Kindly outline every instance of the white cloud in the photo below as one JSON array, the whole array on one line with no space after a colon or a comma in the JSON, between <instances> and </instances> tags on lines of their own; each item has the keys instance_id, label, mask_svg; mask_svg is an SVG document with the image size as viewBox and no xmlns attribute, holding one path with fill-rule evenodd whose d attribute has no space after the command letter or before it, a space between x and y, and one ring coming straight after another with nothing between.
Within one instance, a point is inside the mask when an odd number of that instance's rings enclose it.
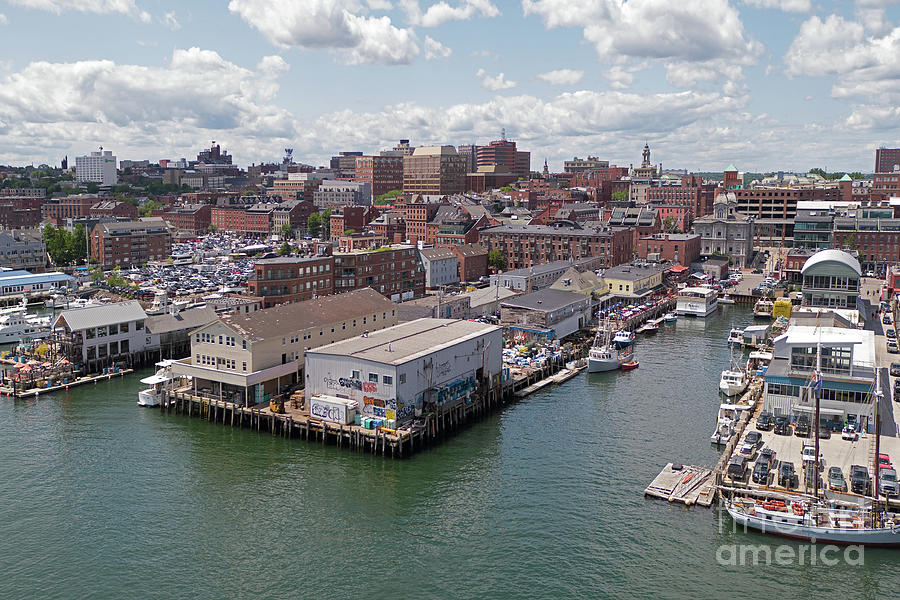
<instances>
[{"instance_id":1,"label":"white cloud","mask_svg":"<svg viewBox=\"0 0 900 600\"><path fill-rule=\"evenodd\" d=\"M481 79L482 85L485 89L492 91L496 91L513 88L518 84L514 81L509 81L505 79L505 74L502 72L493 77L489 76L484 69L479 69L476 74L477 77Z\"/></svg>"},{"instance_id":2,"label":"white cloud","mask_svg":"<svg viewBox=\"0 0 900 600\"><path fill-rule=\"evenodd\" d=\"M348 64L410 64L420 52L412 29L398 29L387 16L378 17L355 14L363 8L353 0L285 0L279 3L273 3L268 0L231 0L228 6L230 11L237 14L247 23L258 30L272 43L283 48L294 47L309 49L329 49L338 51Z\"/></svg>"},{"instance_id":3,"label":"white cloud","mask_svg":"<svg viewBox=\"0 0 900 600\"><path fill-rule=\"evenodd\" d=\"M812 7L811 0L743 0L746 4L754 6L758 8L773 9L781 10L785 12L809 12Z\"/></svg>"},{"instance_id":4,"label":"white cloud","mask_svg":"<svg viewBox=\"0 0 900 600\"><path fill-rule=\"evenodd\" d=\"M537 75L537 78L552 85L574 85L581 81L584 74L583 70L559 69L543 73Z\"/></svg>"},{"instance_id":5,"label":"white cloud","mask_svg":"<svg viewBox=\"0 0 900 600\"><path fill-rule=\"evenodd\" d=\"M443 0L429 6L423 13L418 0L400 0L411 24L426 27L437 27L447 22L454 21L468 20L477 15L489 18L495 17L501 14L498 8L489 0L463 0L454 6Z\"/></svg>"},{"instance_id":6,"label":"white cloud","mask_svg":"<svg viewBox=\"0 0 900 600\"><path fill-rule=\"evenodd\" d=\"M165 26L173 31L175 31L181 28L180 24L176 19L174 11L165 14L162 22Z\"/></svg>"},{"instance_id":7,"label":"white cloud","mask_svg":"<svg viewBox=\"0 0 900 600\"><path fill-rule=\"evenodd\" d=\"M0 25L4 25L8 24L8 20L6 16L2 13L0 13Z\"/></svg>"},{"instance_id":8,"label":"white cloud","mask_svg":"<svg viewBox=\"0 0 900 600\"><path fill-rule=\"evenodd\" d=\"M11 4L18 5L33 9L49 11L58 14L68 10L93 13L97 14L116 13L127 15L140 20L145 23L151 23L151 14L138 8L134 0L8 0Z\"/></svg>"},{"instance_id":9,"label":"white cloud","mask_svg":"<svg viewBox=\"0 0 900 600\"><path fill-rule=\"evenodd\" d=\"M440 42L434 39L429 36L425 36L424 47L426 60L434 60L448 58L452 53L452 49L444 45Z\"/></svg>"},{"instance_id":10,"label":"white cloud","mask_svg":"<svg viewBox=\"0 0 900 600\"><path fill-rule=\"evenodd\" d=\"M371 10L387 11L393 9L392 3L388 0L366 0L366 3Z\"/></svg>"},{"instance_id":11,"label":"white cloud","mask_svg":"<svg viewBox=\"0 0 900 600\"><path fill-rule=\"evenodd\" d=\"M295 119L290 113L268 102L277 92L277 76L288 67L280 57L264 57L254 71L227 61L214 51L192 48L174 51L167 66L159 67L119 64L109 60L92 60L67 63L34 62L0 80L0 122L8 125L0 127L0 154L32 156L43 149L78 150L100 144L110 148L127 148L148 153L152 156L199 144L203 140L216 139L240 141L243 151L250 153L261 149L261 140L291 139L295 134Z\"/></svg>"},{"instance_id":12,"label":"white cloud","mask_svg":"<svg viewBox=\"0 0 900 600\"><path fill-rule=\"evenodd\" d=\"M700 61L715 59L729 59L745 64L761 52L761 45L746 34L738 13L726 0L681 0L677 3L666 0L642 0L638 1L610 0L587 0L573 4L567 0L522 0L524 15L536 14L542 17L547 28L564 27L583 27L584 39L593 43L601 58L619 58L623 56Z\"/></svg>"}]
</instances>

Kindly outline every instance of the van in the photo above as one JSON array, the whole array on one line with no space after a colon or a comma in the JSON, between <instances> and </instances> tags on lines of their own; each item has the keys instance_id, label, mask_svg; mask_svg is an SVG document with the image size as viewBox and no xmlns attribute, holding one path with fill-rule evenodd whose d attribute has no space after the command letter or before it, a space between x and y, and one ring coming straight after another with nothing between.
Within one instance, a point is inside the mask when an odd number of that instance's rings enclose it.
<instances>
[{"instance_id":1,"label":"van","mask_svg":"<svg viewBox=\"0 0 900 600\"><path fill-rule=\"evenodd\" d=\"M727 475L733 480L741 480L745 477L747 468L747 460L744 456L736 455L731 458L728 464L727 471Z\"/></svg>"}]
</instances>

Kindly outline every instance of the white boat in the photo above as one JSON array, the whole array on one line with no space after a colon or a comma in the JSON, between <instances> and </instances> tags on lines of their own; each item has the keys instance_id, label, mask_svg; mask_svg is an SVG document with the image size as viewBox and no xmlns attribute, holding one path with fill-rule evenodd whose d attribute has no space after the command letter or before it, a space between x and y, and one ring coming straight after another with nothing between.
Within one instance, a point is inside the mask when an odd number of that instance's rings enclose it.
<instances>
[{"instance_id":1,"label":"white boat","mask_svg":"<svg viewBox=\"0 0 900 600\"><path fill-rule=\"evenodd\" d=\"M614 336L612 341L616 348L623 348L629 346L633 343L635 339L635 335L633 332L626 330L619 330Z\"/></svg>"},{"instance_id":2,"label":"white boat","mask_svg":"<svg viewBox=\"0 0 900 600\"><path fill-rule=\"evenodd\" d=\"M178 312L184 309L189 303L183 300L171 300L166 291L160 291L155 294L154 299L151 305L145 312L149 315L160 315L170 313Z\"/></svg>"},{"instance_id":3,"label":"white boat","mask_svg":"<svg viewBox=\"0 0 900 600\"><path fill-rule=\"evenodd\" d=\"M171 365L176 361L172 360L164 360L157 363L158 370L154 375L141 379L141 383L147 385L147 388L138 392L138 399L137 404L140 406L152 407L159 406L166 395L173 387L176 378L171 370Z\"/></svg>"},{"instance_id":4,"label":"white boat","mask_svg":"<svg viewBox=\"0 0 900 600\"><path fill-rule=\"evenodd\" d=\"M754 316L762 318L772 318L774 303L770 299L760 298L756 303L753 310Z\"/></svg>"},{"instance_id":5,"label":"white boat","mask_svg":"<svg viewBox=\"0 0 900 600\"><path fill-rule=\"evenodd\" d=\"M702 287L687 287L679 290L676 301L676 315L683 315L705 317L713 313L718 307L718 294L715 289Z\"/></svg>"},{"instance_id":6,"label":"white boat","mask_svg":"<svg viewBox=\"0 0 900 600\"><path fill-rule=\"evenodd\" d=\"M677 316L674 312L670 312L665 315L664 320L667 323L672 323L677 321Z\"/></svg>"},{"instance_id":7,"label":"white boat","mask_svg":"<svg viewBox=\"0 0 900 600\"><path fill-rule=\"evenodd\" d=\"M796 539L813 540L819 544L890 546L900 546L900 515L872 510L858 506L828 504L807 499L796 501L780 502L767 499L739 496L724 500L725 507L731 517L738 525L763 532Z\"/></svg>"},{"instance_id":8,"label":"white boat","mask_svg":"<svg viewBox=\"0 0 900 600\"><path fill-rule=\"evenodd\" d=\"M741 404L722 403L718 411L716 427L710 439L712 443L725 445L734 433L736 424L740 418L742 411L752 408L752 404L747 405Z\"/></svg>"},{"instance_id":9,"label":"white boat","mask_svg":"<svg viewBox=\"0 0 900 600\"><path fill-rule=\"evenodd\" d=\"M741 346L743 342L743 330L739 328L732 328L727 339L728 346Z\"/></svg>"},{"instance_id":10,"label":"white boat","mask_svg":"<svg viewBox=\"0 0 900 600\"><path fill-rule=\"evenodd\" d=\"M735 304L735 300L726 292L718 301L719 304L724 304L731 305Z\"/></svg>"},{"instance_id":11,"label":"white boat","mask_svg":"<svg viewBox=\"0 0 900 600\"><path fill-rule=\"evenodd\" d=\"M727 369L722 372L720 377L719 388L720 392L730 397L742 393L749 386L749 377L746 371L742 369Z\"/></svg>"},{"instance_id":12,"label":"white boat","mask_svg":"<svg viewBox=\"0 0 900 600\"><path fill-rule=\"evenodd\" d=\"M16 343L24 339L37 339L47 337L51 330L50 318L46 317L40 317L30 316L22 309L16 312L10 312L0 315L0 344L12 343Z\"/></svg>"},{"instance_id":13,"label":"white boat","mask_svg":"<svg viewBox=\"0 0 900 600\"><path fill-rule=\"evenodd\" d=\"M633 357L633 346L629 345L619 349L611 342L609 332L600 329L595 337L594 343L589 351L587 371L590 373L595 372L605 372L614 370L620 368L623 363L631 361Z\"/></svg>"}]
</instances>

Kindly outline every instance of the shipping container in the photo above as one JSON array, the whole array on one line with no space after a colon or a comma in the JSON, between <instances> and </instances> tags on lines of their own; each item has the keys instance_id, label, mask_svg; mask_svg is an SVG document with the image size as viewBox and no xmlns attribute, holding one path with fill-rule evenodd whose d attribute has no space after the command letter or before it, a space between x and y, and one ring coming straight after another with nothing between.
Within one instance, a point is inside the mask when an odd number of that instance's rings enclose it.
<instances>
[{"instance_id":1,"label":"shipping container","mask_svg":"<svg viewBox=\"0 0 900 600\"><path fill-rule=\"evenodd\" d=\"M358 407L358 403L354 401L330 396L318 395L313 395L310 400L310 417L330 422L348 425L354 423Z\"/></svg>"}]
</instances>

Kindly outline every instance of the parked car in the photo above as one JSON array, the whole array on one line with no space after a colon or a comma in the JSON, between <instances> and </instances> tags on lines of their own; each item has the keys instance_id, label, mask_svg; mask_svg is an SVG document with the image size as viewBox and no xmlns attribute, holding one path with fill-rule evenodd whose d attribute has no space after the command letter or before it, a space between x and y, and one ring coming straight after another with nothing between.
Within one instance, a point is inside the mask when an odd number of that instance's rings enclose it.
<instances>
[{"instance_id":1,"label":"parked car","mask_svg":"<svg viewBox=\"0 0 900 600\"><path fill-rule=\"evenodd\" d=\"M739 450L738 455L743 457L747 459L748 461L752 461L755 455L756 451L755 445L750 443L744 443Z\"/></svg>"},{"instance_id":2,"label":"parked car","mask_svg":"<svg viewBox=\"0 0 900 600\"><path fill-rule=\"evenodd\" d=\"M892 322L892 318L890 313L885 313L882 318L882 323L885 324L891 324Z\"/></svg>"},{"instance_id":3,"label":"parked car","mask_svg":"<svg viewBox=\"0 0 900 600\"><path fill-rule=\"evenodd\" d=\"M893 361L890 365L890 375L896 377L900 377L900 363L894 362Z\"/></svg>"},{"instance_id":4,"label":"parked car","mask_svg":"<svg viewBox=\"0 0 900 600\"><path fill-rule=\"evenodd\" d=\"M850 423L843 428L841 436L843 440L855 441L858 439L859 435L854 424Z\"/></svg>"},{"instance_id":5,"label":"parked car","mask_svg":"<svg viewBox=\"0 0 900 600\"><path fill-rule=\"evenodd\" d=\"M892 468L880 468L878 476L878 485L880 493L887 497L898 496L898 484L896 471Z\"/></svg>"},{"instance_id":6,"label":"parked car","mask_svg":"<svg viewBox=\"0 0 900 600\"><path fill-rule=\"evenodd\" d=\"M815 447L811 445L804 445L801 453L802 459L804 463L811 463L816 460Z\"/></svg>"},{"instance_id":7,"label":"parked car","mask_svg":"<svg viewBox=\"0 0 900 600\"><path fill-rule=\"evenodd\" d=\"M746 475L747 458L737 455L730 458L727 468L727 475L733 480L742 480Z\"/></svg>"},{"instance_id":8,"label":"parked car","mask_svg":"<svg viewBox=\"0 0 900 600\"><path fill-rule=\"evenodd\" d=\"M880 453L882 454L878 454L877 459L878 469L892 468L892 464L890 458L888 454Z\"/></svg>"},{"instance_id":9,"label":"parked car","mask_svg":"<svg viewBox=\"0 0 900 600\"><path fill-rule=\"evenodd\" d=\"M892 339L896 339L896 333L895 329L891 328L885 330L885 334L887 338Z\"/></svg>"},{"instance_id":10,"label":"parked car","mask_svg":"<svg viewBox=\"0 0 900 600\"><path fill-rule=\"evenodd\" d=\"M774 419L771 413L764 412L759 416L757 420L756 429L762 431L767 431L772 429L774 425Z\"/></svg>"},{"instance_id":11,"label":"parked car","mask_svg":"<svg viewBox=\"0 0 900 600\"><path fill-rule=\"evenodd\" d=\"M768 483L770 471L770 465L768 460L760 459L755 464L751 477L753 482L762 485L767 485Z\"/></svg>"},{"instance_id":12,"label":"parked car","mask_svg":"<svg viewBox=\"0 0 900 600\"><path fill-rule=\"evenodd\" d=\"M758 268L752 270L751 273L756 274L762 274L763 272L763 270Z\"/></svg>"},{"instance_id":13,"label":"parked car","mask_svg":"<svg viewBox=\"0 0 900 600\"><path fill-rule=\"evenodd\" d=\"M760 451L758 460L766 460L769 464L770 470L774 468L776 464L776 455L775 451L767 447L763 447Z\"/></svg>"},{"instance_id":14,"label":"parked car","mask_svg":"<svg viewBox=\"0 0 900 600\"><path fill-rule=\"evenodd\" d=\"M779 466L778 479L778 485L786 488L790 488L795 486L796 475L793 463L786 461L782 461Z\"/></svg>"},{"instance_id":15,"label":"parked car","mask_svg":"<svg viewBox=\"0 0 900 600\"><path fill-rule=\"evenodd\" d=\"M759 445L762 439L761 434L757 431L752 431L746 434L745 441L746 444L751 444L755 447Z\"/></svg>"},{"instance_id":16,"label":"parked car","mask_svg":"<svg viewBox=\"0 0 900 600\"><path fill-rule=\"evenodd\" d=\"M774 433L777 435L785 435L790 436L792 433L792 429L788 418L783 416L775 417Z\"/></svg>"},{"instance_id":17,"label":"parked car","mask_svg":"<svg viewBox=\"0 0 900 600\"><path fill-rule=\"evenodd\" d=\"M850 486L852 492L865 495L869 492L870 478L868 471L865 466L857 465L852 465L850 471Z\"/></svg>"},{"instance_id":18,"label":"parked car","mask_svg":"<svg viewBox=\"0 0 900 600\"><path fill-rule=\"evenodd\" d=\"M819 431L819 439L830 439L831 435L831 429L825 426L820 426Z\"/></svg>"},{"instance_id":19,"label":"parked car","mask_svg":"<svg viewBox=\"0 0 900 600\"><path fill-rule=\"evenodd\" d=\"M795 435L799 437L807 437L810 432L810 422L808 417L804 415L800 415L795 424Z\"/></svg>"},{"instance_id":20,"label":"parked car","mask_svg":"<svg viewBox=\"0 0 900 600\"><path fill-rule=\"evenodd\" d=\"M828 489L836 491L846 491L846 482L841 468L837 466L831 466L828 471Z\"/></svg>"},{"instance_id":21,"label":"parked car","mask_svg":"<svg viewBox=\"0 0 900 600\"><path fill-rule=\"evenodd\" d=\"M888 339L887 341L886 348L888 353L900 353L900 347L895 339Z\"/></svg>"}]
</instances>

